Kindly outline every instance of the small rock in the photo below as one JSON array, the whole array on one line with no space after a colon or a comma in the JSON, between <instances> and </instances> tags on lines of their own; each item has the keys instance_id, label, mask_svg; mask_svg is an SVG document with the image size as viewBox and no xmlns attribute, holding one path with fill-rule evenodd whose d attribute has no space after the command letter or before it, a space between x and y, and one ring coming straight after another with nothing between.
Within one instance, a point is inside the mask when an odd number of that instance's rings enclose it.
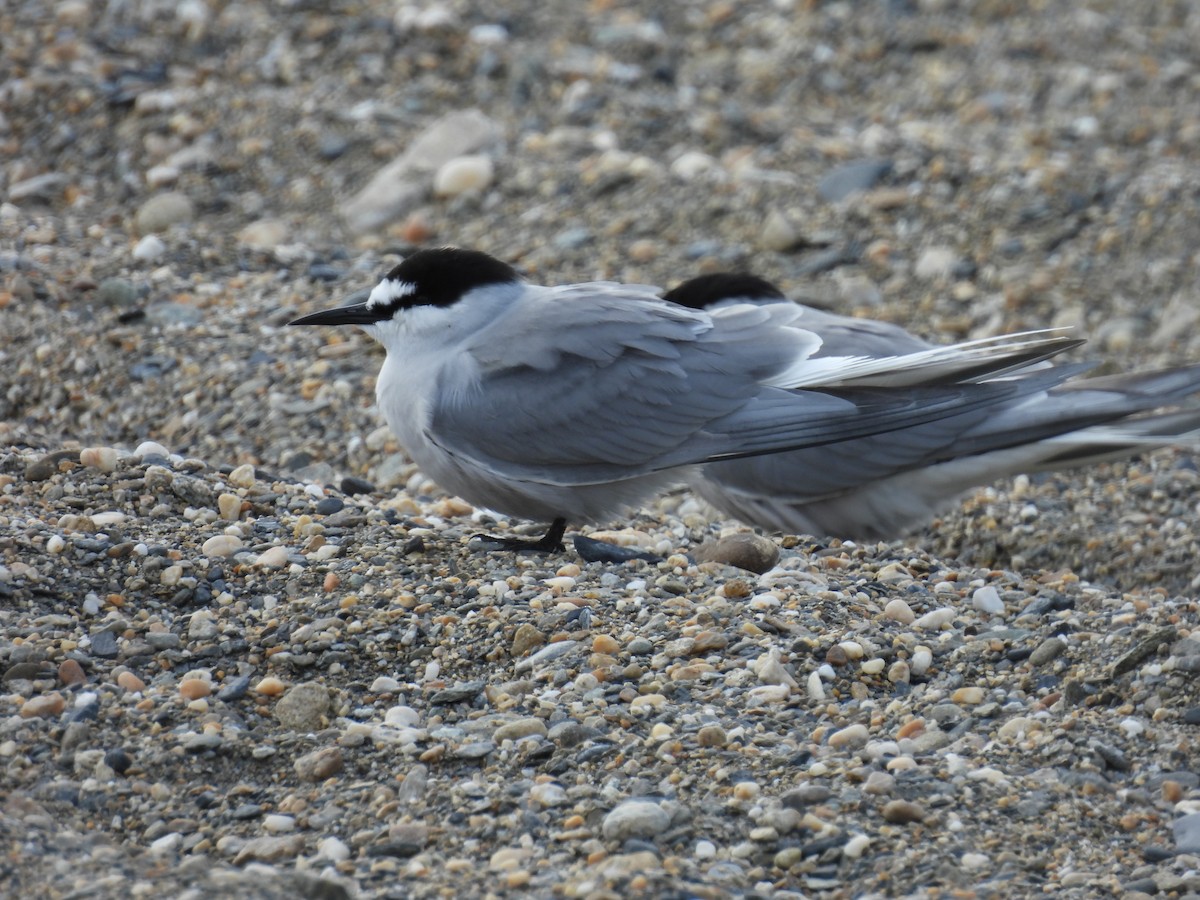
<instances>
[{"instance_id":1,"label":"small rock","mask_svg":"<svg viewBox=\"0 0 1200 900\"><path fill-rule=\"evenodd\" d=\"M140 239L134 247L132 253L133 258L140 262L155 262L159 260L165 255L167 247L164 241L155 234L147 234Z\"/></svg>"},{"instance_id":2,"label":"small rock","mask_svg":"<svg viewBox=\"0 0 1200 900\"><path fill-rule=\"evenodd\" d=\"M761 574L773 568L778 562L780 553L778 545L769 539L753 533L740 533L724 537L715 542L707 542L695 550L695 558L701 562L713 562L732 566Z\"/></svg>"},{"instance_id":3,"label":"small rock","mask_svg":"<svg viewBox=\"0 0 1200 900\"><path fill-rule=\"evenodd\" d=\"M943 607L931 611L921 616L913 622L914 627L925 629L935 629L940 627L953 621L956 615L956 611L951 607Z\"/></svg>"},{"instance_id":4,"label":"small rock","mask_svg":"<svg viewBox=\"0 0 1200 900\"><path fill-rule=\"evenodd\" d=\"M1067 646L1065 642L1059 637L1051 637L1042 642L1029 657L1030 664L1035 668L1043 666L1051 662L1063 653Z\"/></svg>"},{"instance_id":5,"label":"small rock","mask_svg":"<svg viewBox=\"0 0 1200 900\"><path fill-rule=\"evenodd\" d=\"M232 522L236 522L240 517L242 505L242 500L238 495L229 493L221 493L217 499L218 511L222 519Z\"/></svg>"},{"instance_id":6,"label":"small rock","mask_svg":"<svg viewBox=\"0 0 1200 900\"><path fill-rule=\"evenodd\" d=\"M215 559L232 556L243 547L243 541L235 535L221 534L208 539L201 545L201 552L207 557Z\"/></svg>"},{"instance_id":7,"label":"small rock","mask_svg":"<svg viewBox=\"0 0 1200 900\"><path fill-rule=\"evenodd\" d=\"M58 672L59 680L65 685L81 684L86 682L86 674L79 662L73 659L66 659L59 665Z\"/></svg>"},{"instance_id":8,"label":"small rock","mask_svg":"<svg viewBox=\"0 0 1200 900\"><path fill-rule=\"evenodd\" d=\"M116 635L110 631L102 631L91 636L91 655L103 658L115 658L118 653L118 649Z\"/></svg>"},{"instance_id":9,"label":"small rock","mask_svg":"<svg viewBox=\"0 0 1200 900\"><path fill-rule=\"evenodd\" d=\"M530 799L543 807L554 807L563 805L570 801L565 790L560 785L552 783L541 783L533 786L530 791Z\"/></svg>"},{"instance_id":10,"label":"small rock","mask_svg":"<svg viewBox=\"0 0 1200 900\"><path fill-rule=\"evenodd\" d=\"M759 243L765 249L776 252L787 252L795 248L802 243L801 237L795 226L791 222L783 213L777 210L770 210L767 215L760 232Z\"/></svg>"},{"instance_id":11,"label":"small rock","mask_svg":"<svg viewBox=\"0 0 1200 900\"><path fill-rule=\"evenodd\" d=\"M217 637L219 633L219 627L212 612L206 609L193 613L189 620L188 629L188 637L190 641L208 641Z\"/></svg>"},{"instance_id":12,"label":"small rock","mask_svg":"<svg viewBox=\"0 0 1200 900\"><path fill-rule=\"evenodd\" d=\"M699 151L686 151L670 163L670 173L685 181L690 181L707 176L722 176L723 171L719 163L714 157Z\"/></svg>"},{"instance_id":13,"label":"small rock","mask_svg":"<svg viewBox=\"0 0 1200 900\"><path fill-rule=\"evenodd\" d=\"M924 808L919 804L906 800L898 799L887 802L882 811L882 815L886 822L897 824L904 824L923 821L926 815Z\"/></svg>"},{"instance_id":14,"label":"small rock","mask_svg":"<svg viewBox=\"0 0 1200 900\"><path fill-rule=\"evenodd\" d=\"M883 615L888 618L903 624L912 624L915 620L915 614L907 602L899 598L894 598L885 605Z\"/></svg>"},{"instance_id":15,"label":"small rock","mask_svg":"<svg viewBox=\"0 0 1200 900\"><path fill-rule=\"evenodd\" d=\"M524 656L536 647L543 645L546 641L546 635L529 622L520 624L514 636L511 647L511 656L520 657Z\"/></svg>"},{"instance_id":16,"label":"small rock","mask_svg":"<svg viewBox=\"0 0 1200 900\"><path fill-rule=\"evenodd\" d=\"M275 706L274 713L279 722L288 729L299 732L309 732L319 730L332 707L332 702L328 689L323 685L312 682L306 682L294 686L283 695Z\"/></svg>"},{"instance_id":17,"label":"small rock","mask_svg":"<svg viewBox=\"0 0 1200 900\"><path fill-rule=\"evenodd\" d=\"M949 277L955 270L959 261L959 256L953 247L930 247L923 251L914 265L913 273L916 278L923 280L933 280Z\"/></svg>"},{"instance_id":18,"label":"small rock","mask_svg":"<svg viewBox=\"0 0 1200 900\"><path fill-rule=\"evenodd\" d=\"M212 688L210 681L200 678L190 678L181 682L179 686L179 691L182 697L189 701L207 697L211 694Z\"/></svg>"},{"instance_id":19,"label":"small rock","mask_svg":"<svg viewBox=\"0 0 1200 900\"><path fill-rule=\"evenodd\" d=\"M990 585L986 585L974 591L972 598L974 608L988 615L998 615L1004 613L1005 606L996 588Z\"/></svg>"},{"instance_id":20,"label":"small rock","mask_svg":"<svg viewBox=\"0 0 1200 900\"><path fill-rule=\"evenodd\" d=\"M136 213L135 220L137 231L143 235L168 230L172 225L190 222L194 216L194 207L191 200L184 193L169 191L154 196L147 200Z\"/></svg>"},{"instance_id":21,"label":"small rock","mask_svg":"<svg viewBox=\"0 0 1200 900\"><path fill-rule=\"evenodd\" d=\"M24 702L20 709L20 717L25 719L34 718L48 718L58 716L65 707L65 701L62 695L57 691L31 697Z\"/></svg>"},{"instance_id":22,"label":"small rock","mask_svg":"<svg viewBox=\"0 0 1200 900\"><path fill-rule=\"evenodd\" d=\"M255 560L252 565L263 568L281 568L287 565L289 552L287 547L283 546L273 546L262 552Z\"/></svg>"},{"instance_id":23,"label":"small rock","mask_svg":"<svg viewBox=\"0 0 1200 900\"><path fill-rule=\"evenodd\" d=\"M468 193L480 193L491 184L494 174L494 167L491 157L481 154L471 154L462 156L449 160L438 169L434 177L433 188L435 195L441 197L453 197Z\"/></svg>"},{"instance_id":24,"label":"small rock","mask_svg":"<svg viewBox=\"0 0 1200 900\"><path fill-rule=\"evenodd\" d=\"M868 727L860 723L856 723L839 730L830 735L828 739L829 746L838 749L856 747L865 745L869 737Z\"/></svg>"},{"instance_id":25,"label":"small rock","mask_svg":"<svg viewBox=\"0 0 1200 900\"><path fill-rule=\"evenodd\" d=\"M272 862L294 858L304 851L305 841L303 835L289 835L285 836L265 836L249 840L241 848L234 858L233 862L235 866L241 866L251 861Z\"/></svg>"},{"instance_id":26,"label":"small rock","mask_svg":"<svg viewBox=\"0 0 1200 900\"><path fill-rule=\"evenodd\" d=\"M267 676L259 681L259 683L254 687L255 692L268 696L277 696L283 693L286 688L286 684L281 680L274 676Z\"/></svg>"},{"instance_id":27,"label":"small rock","mask_svg":"<svg viewBox=\"0 0 1200 900\"><path fill-rule=\"evenodd\" d=\"M225 681L217 695L217 699L224 702L230 702L241 698L248 692L250 684L250 676L246 675L233 678Z\"/></svg>"},{"instance_id":28,"label":"small rock","mask_svg":"<svg viewBox=\"0 0 1200 900\"><path fill-rule=\"evenodd\" d=\"M960 705L978 705L983 701L985 694L983 688L976 686L969 686L955 690L951 696L951 702Z\"/></svg>"},{"instance_id":29,"label":"small rock","mask_svg":"<svg viewBox=\"0 0 1200 900\"><path fill-rule=\"evenodd\" d=\"M118 686L131 693L140 693L145 691L146 687L144 681L131 672L126 670L120 673L116 679Z\"/></svg>"},{"instance_id":30,"label":"small rock","mask_svg":"<svg viewBox=\"0 0 1200 900\"><path fill-rule=\"evenodd\" d=\"M256 472L254 466L250 464L242 464L232 470L227 477L228 483L236 487L247 488L253 487L256 481Z\"/></svg>"},{"instance_id":31,"label":"small rock","mask_svg":"<svg viewBox=\"0 0 1200 900\"><path fill-rule=\"evenodd\" d=\"M604 839L611 841L621 842L629 838L652 838L664 832L670 824L670 815L655 802L640 800L627 800L617 806L604 817L601 828Z\"/></svg>"},{"instance_id":32,"label":"small rock","mask_svg":"<svg viewBox=\"0 0 1200 900\"><path fill-rule=\"evenodd\" d=\"M313 782L325 780L342 771L344 767L344 762L342 751L337 747L327 747L306 754L296 759L294 767L298 777L303 781L309 781Z\"/></svg>"},{"instance_id":33,"label":"small rock","mask_svg":"<svg viewBox=\"0 0 1200 900\"><path fill-rule=\"evenodd\" d=\"M108 447L91 447L80 450L79 459L81 464L107 473L115 470L119 460L119 453L116 449Z\"/></svg>"},{"instance_id":34,"label":"small rock","mask_svg":"<svg viewBox=\"0 0 1200 900\"><path fill-rule=\"evenodd\" d=\"M697 733L697 740L700 747L724 747L728 742L728 738L724 729L718 724L702 726Z\"/></svg>"},{"instance_id":35,"label":"small rock","mask_svg":"<svg viewBox=\"0 0 1200 900\"><path fill-rule=\"evenodd\" d=\"M498 744L506 740L517 740L532 735L546 736L547 728L544 720L537 717L527 717L508 723L497 728L493 734L493 740Z\"/></svg>"},{"instance_id":36,"label":"small rock","mask_svg":"<svg viewBox=\"0 0 1200 900\"><path fill-rule=\"evenodd\" d=\"M97 288L94 295L95 302L99 305L121 308L132 306L137 300L138 292L134 285L126 279L120 278L109 278L102 281Z\"/></svg>"},{"instance_id":37,"label":"small rock","mask_svg":"<svg viewBox=\"0 0 1200 900\"><path fill-rule=\"evenodd\" d=\"M1175 820L1172 827L1176 848L1180 853L1195 854L1200 854L1200 813L1190 813Z\"/></svg>"}]
</instances>

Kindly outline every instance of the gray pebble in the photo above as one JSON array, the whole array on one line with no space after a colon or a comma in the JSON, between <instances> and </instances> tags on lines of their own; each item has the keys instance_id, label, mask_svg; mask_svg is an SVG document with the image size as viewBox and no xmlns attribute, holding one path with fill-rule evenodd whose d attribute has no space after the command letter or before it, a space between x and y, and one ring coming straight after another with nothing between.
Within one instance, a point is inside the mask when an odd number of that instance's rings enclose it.
<instances>
[{"instance_id":1,"label":"gray pebble","mask_svg":"<svg viewBox=\"0 0 1200 900\"><path fill-rule=\"evenodd\" d=\"M328 689L323 685L311 681L295 685L285 692L275 705L274 713L276 718L282 725L290 730L300 732L312 732L321 728L332 706L331 698Z\"/></svg>"},{"instance_id":2,"label":"gray pebble","mask_svg":"<svg viewBox=\"0 0 1200 900\"><path fill-rule=\"evenodd\" d=\"M616 807L605 816L601 828L603 836L607 840L620 842L632 837L651 838L663 833L670 824L670 816L658 803L642 800L627 800Z\"/></svg>"}]
</instances>

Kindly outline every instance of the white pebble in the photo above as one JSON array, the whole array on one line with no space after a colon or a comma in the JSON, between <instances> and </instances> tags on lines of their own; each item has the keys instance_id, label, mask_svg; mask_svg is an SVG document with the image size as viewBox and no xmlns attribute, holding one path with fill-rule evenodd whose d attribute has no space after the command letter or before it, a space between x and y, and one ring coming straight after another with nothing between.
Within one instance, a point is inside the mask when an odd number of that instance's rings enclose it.
<instances>
[{"instance_id":1,"label":"white pebble","mask_svg":"<svg viewBox=\"0 0 1200 900\"><path fill-rule=\"evenodd\" d=\"M398 693L401 689L401 684L397 679L386 676L378 676L371 684L369 690L371 693L384 694ZM408 707L398 707L404 709Z\"/></svg>"},{"instance_id":2,"label":"white pebble","mask_svg":"<svg viewBox=\"0 0 1200 900\"><path fill-rule=\"evenodd\" d=\"M210 558L218 558L229 557L242 548L243 542L239 537L227 534L220 534L207 539L202 545L201 550L204 555Z\"/></svg>"},{"instance_id":3,"label":"white pebble","mask_svg":"<svg viewBox=\"0 0 1200 900\"><path fill-rule=\"evenodd\" d=\"M870 845L871 841L867 835L859 833L852 836L843 847L843 854L848 858L855 859L860 858Z\"/></svg>"},{"instance_id":4,"label":"white pebble","mask_svg":"<svg viewBox=\"0 0 1200 900\"><path fill-rule=\"evenodd\" d=\"M441 197L454 197L470 192L481 192L491 184L494 176L494 166L490 156L479 154L459 156L444 163L435 174L433 186L435 195Z\"/></svg>"},{"instance_id":5,"label":"white pebble","mask_svg":"<svg viewBox=\"0 0 1200 900\"><path fill-rule=\"evenodd\" d=\"M926 629L940 628L942 625L950 623L955 618L956 612L952 607L943 607L931 611L920 617L913 623L915 627Z\"/></svg>"},{"instance_id":6,"label":"white pebble","mask_svg":"<svg viewBox=\"0 0 1200 900\"><path fill-rule=\"evenodd\" d=\"M59 535L56 534L47 539L45 547L46 551L51 554L58 554L62 552L65 547L65 540Z\"/></svg>"},{"instance_id":7,"label":"white pebble","mask_svg":"<svg viewBox=\"0 0 1200 900\"><path fill-rule=\"evenodd\" d=\"M882 672L885 666L885 661L879 657L878 656L861 664L861 670L864 674L871 675L876 675Z\"/></svg>"},{"instance_id":8,"label":"white pebble","mask_svg":"<svg viewBox=\"0 0 1200 900\"><path fill-rule=\"evenodd\" d=\"M978 610L989 615L998 615L1004 613L1005 609L1004 603L995 587L987 585L976 590L972 597L973 606Z\"/></svg>"},{"instance_id":9,"label":"white pebble","mask_svg":"<svg viewBox=\"0 0 1200 900\"><path fill-rule=\"evenodd\" d=\"M1131 739L1139 737L1145 732L1146 728L1144 724L1136 718L1128 717L1119 722L1120 729Z\"/></svg>"},{"instance_id":10,"label":"white pebble","mask_svg":"<svg viewBox=\"0 0 1200 900\"><path fill-rule=\"evenodd\" d=\"M254 565L263 568L281 568L287 564L288 560L288 549L284 546L273 546L262 552L254 562Z\"/></svg>"},{"instance_id":11,"label":"white pebble","mask_svg":"<svg viewBox=\"0 0 1200 900\"><path fill-rule=\"evenodd\" d=\"M120 455L116 449L108 447L91 447L80 450L80 461L82 465L97 469L103 472L111 472L115 470Z\"/></svg>"},{"instance_id":12,"label":"white pebble","mask_svg":"<svg viewBox=\"0 0 1200 900\"><path fill-rule=\"evenodd\" d=\"M167 164L162 164L148 169L145 174L145 179L148 186L152 188L162 187L173 184L177 181L181 173L178 167Z\"/></svg>"},{"instance_id":13,"label":"white pebble","mask_svg":"<svg viewBox=\"0 0 1200 900\"><path fill-rule=\"evenodd\" d=\"M721 174L721 168L718 162L714 157L699 151L687 151L678 156L670 165L670 173L686 181L690 181L702 176Z\"/></svg>"},{"instance_id":14,"label":"white pebble","mask_svg":"<svg viewBox=\"0 0 1200 900\"><path fill-rule=\"evenodd\" d=\"M753 666L760 682L766 685L785 685L790 688L798 687L797 683L781 662L779 649L773 648L766 653L757 658Z\"/></svg>"},{"instance_id":15,"label":"white pebble","mask_svg":"<svg viewBox=\"0 0 1200 900\"><path fill-rule=\"evenodd\" d=\"M826 694L818 671L812 671L808 677L806 686L809 699L819 701L825 699Z\"/></svg>"},{"instance_id":16,"label":"white pebble","mask_svg":"<svg viewBox=\"0 0 1200 900\"><path fill-rule=\"evenodd\" d=\"M150 851L156 853L164 853L171 852L179 848L182 843L182 835L176 832L172 832L155 839L149 846Z\"/></svg>"},{"instance_id":17,"label":"white pebble","mask_svg":"<svg viewBox=\"0 0 1200 900\"><path fill-rule=\"evenodd\" d=\"M410 707L402 705L398 705L388 709L384 717L384 723L390 726L397 727L414 726L419 724L421 720L420 714L414 709Z\"/></svg>"},{"instance_id":18,"label":"white pebble","mask_svg":"<svg viewBox=\"0 0 1200 900\"><path fill-rule=\"evenodd\" d=\"M474 43L486 46L497 46L508 42L509 32L503 25L490 23L473 26L468 33L469 39Z\"/></svg>"},{"instance_id":19,"label":"white pebble","mask_svg":"<svg viewBox=\"0 0 1200 900\"><path fill-rule=\"evenodd\" d=\"M894 598L887 603L883 612L884 616L902 624L912 624L915 619L915 614L909 605L903 600L899 598Z\"/></svg>"},{"instance_id":20,"label":"white pebble","mask_svg":"<svg viewBox=\"0 0 1200 900\"><path fill-rule=\"evenodd\" d=\"M711 841L705 840L701 840L696 843L693 853L694 858L702 860L707 860L712 859L716 856L717 848Z\"/></svg>"},{"instance_id":21,"label":"white pebble","mask_svg":"<svg viewBox=\"0 0 1200 900\"><path fill-rule=\"evenodd\" d=\"M918 645L914 650L910 663L910 667L912 674L917 676L924 675L931 666L933 658L931 650L928 646L922 645Z\"/></svg>"},{"instance_id":22,"label":"white pebble","mask_svg":"<svg viewBox=\"0 0 1200 900\"><path fill-rule=\"evenodd\" d=\"M862 658L865 654L864 647L859 642L847 640L839 643L838 645L843 651L849 660L857 660Z\"/></svg>"},{"instance_id":23,"label":"white pebble","mask_svg":"<svg viewBox=\"0 0 1200 900\"><path fill-rule=\"evenodd\" d=\"M333 863L341 862L349 858L351 854L350 848L339 838L331 836L321 839L317 843L318 856Z\"/></svg>"},{"instance_id":24,"label":"white pebble","mask_svg":"<svg viewBox=\"0 0 1200 900\"><path fill-rule=\"evenodd\" d=\"M865 745L869 737L868 728L862 724L853 724L831 734L828 740L828 746L838 749Z\"/></svg>"},{"instance_id":25,"label":"white pebble","mask_svg":"<svg viewBox=\"0 0 1200 900\"><path fill-rule=\"evenodd\" d=\"M104 511L95 513L91 516L93 524L99 527L105 527L118 524L124 521L128 518L126 514L116 511Z\"/></svg>"},{"instance_id":26,"label":"white pebble","mask_svg":"<svg viewBox=\"0 0 1200 900\"><path fill-rule=\"evenodd\" d=\"M160 583L165 586L172 586L177 585L183 574L183 568L179 565L172 565L163 569L160 575Z\"/></svg>"},{"instance_id":27,"label":"white pebble","mask_svg":"<svg viewBox=\"0 0 1200 900\"><path fill-rule=\"evenodd\" d=\"M536 803L543 807L551 807L560 806L568 802L568 797L563 787L553 783L535 784L530 790L530 798Z\"/></svg>"},{"instance_id":28,"label":"white pebble","mask_svg":"<svg viewBox=\"0 0 1200 900\"><path fill-rule=\"evenodd\" d=\"M227 493L222 493L217 498L218 511L222 519L229 521L237 521L240 517L242 502L241 498L235 494Z\"/></svg>"},{"instance_id":29,"label":"white pebble","mask_svg":"<svg viewBox=\"0 0 1200 900\"><path fill-rule=\"evenodd\" d=\"M159 443L152 441L144 441L138 445L134 452L134 456L140 460L147 456L155 455L153 456L169 457L170 453L164 446Z\"/></svg>"},{"instance_id":30,"label":"white pebble","mask_svg":"<svg viewBox=\"0 0 1200 900\"><path fill-rule=\"evenodd\" d=\"M986 868L990 865L990 857L983 853L969 852L963 854L960 858L960 863L963 868L969 871L979 870Z\"/></svg>"},{"instance_id":31,"label":"white pebble","mask_svg":"<svg viewBox=\"0 0 1200 900\"><path fill-rule=\"evenodd\" d=\"M786 685L764 685L751 689L748 693L748 699L757 703L775 703L787 701L791 694L791 688Z\"/></svg>"},{"instance_id":32,"label":"white pebble","mask_svg":"<svg viewBox=\"0 0 1200 900\"><path fill-rule=\"evenodd\" d=\"M139 240L132 251L132 255L135 260L142 262L154 262L162 258L167 249L165 242L155 234L148 234Z\"/></svg>"},{"instance_id":33,"label":"white pebble","mask_svg":"<svg viewBox=\"0 0 1200 900\"><path fill-rule=\"evenodd\" d=\"M295 818L289 815L277 814L272 814L264 817L263 822L263 826L266 831L273 833L281 833L293 831L295 827Z\"/></svg>"},{"instance_id":34,"label":"white pebble","mask_svg":"<svg viewBox=\"0 0 1200 900\"><path fill-rule=\"evenodd\" d=\"M237 487L251 488L254 485L256 477L254 466L249 464L244 464L235 468L227 477L228 482Z\"/></svg>"}]
</instances>

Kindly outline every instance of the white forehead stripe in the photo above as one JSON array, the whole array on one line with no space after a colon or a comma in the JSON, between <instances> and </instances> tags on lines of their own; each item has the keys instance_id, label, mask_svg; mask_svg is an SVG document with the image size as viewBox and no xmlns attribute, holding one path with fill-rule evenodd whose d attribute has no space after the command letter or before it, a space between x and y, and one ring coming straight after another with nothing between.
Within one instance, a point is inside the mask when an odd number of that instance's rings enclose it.
<instances>
[{"instance_id":1,"label":"white forehead stripe","mask_svg":"<svg viewBox=\"0 0 1200 900\"><path fill-rule=\"evenodd\" d=\"M417 289L416 285L408 282L398 281L385 278L372 290L365 305L369 309L381 306L386 306L401 298L414 294Z\"/></svg>"}]
</instances>

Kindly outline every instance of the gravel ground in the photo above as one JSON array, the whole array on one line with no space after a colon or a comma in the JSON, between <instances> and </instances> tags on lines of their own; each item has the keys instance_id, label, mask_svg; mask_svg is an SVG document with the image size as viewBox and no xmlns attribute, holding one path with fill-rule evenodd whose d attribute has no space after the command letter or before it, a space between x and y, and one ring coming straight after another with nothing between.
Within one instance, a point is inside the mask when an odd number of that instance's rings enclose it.
<instances>
[{"instance_id":1,"label":"gravel ground","mask_svg":"<svg viewBox=\"0 0 1200 900\"><path fill-rule=\"evenodd\" d=\"M320 4L60 0L0 7L0 451L0 882L23 897L543 897L1186 896L1200 894L1200 636L1196 461L1185 451L986 487L904 542L866 545L783 535L743 537L754 572L700 549L737 530L677 491L599 535L662 558L621 564L472 553L471 533L524 526L491 519L423 479L380 425L371 387L382 353L362 335L282 328L293 315L342 301L415 246L451 243L483 249L548 282L608 278L668 285L702 271L749 267L819 306L886 319L947 341L1051 324L1075 324L1112 371L1198 360L1200 3L821 2Z\"/></svg>"}]
</instances>

